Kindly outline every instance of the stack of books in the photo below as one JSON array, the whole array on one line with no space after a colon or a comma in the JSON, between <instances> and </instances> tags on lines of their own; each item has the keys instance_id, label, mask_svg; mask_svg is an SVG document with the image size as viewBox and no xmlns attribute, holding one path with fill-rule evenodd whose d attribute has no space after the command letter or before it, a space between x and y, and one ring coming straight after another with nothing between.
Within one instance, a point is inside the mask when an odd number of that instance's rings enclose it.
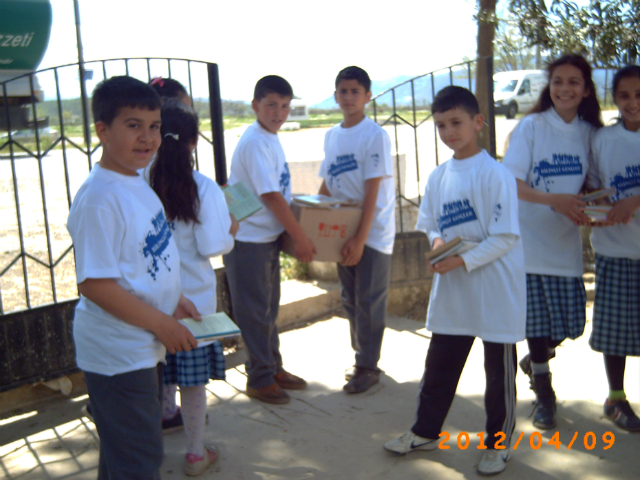
<instances>
[{"instance_id":1,"label":"stack of books","mask_svg":"<svg viewBox=\"0 0 640 480\"><path fill-rule=\"evenodd\" d=\"M201 342L231 337L239 336L241 333L236 324L223 312L216 312L218 313L202 316L202 321L198 321L192 318L186 318L178 321L187 327L198 341Z\"/></svg>"},{"instance_id":2,"label":"stack of books","mask_svg":"<svg viewBox=\"0 0 640 480\"><path fill-rule=\"evenodd\" d=\"M616 187L610 187L610 188L598 190L585 195L582 198L583 201L587 203L603 198L606 198L616 193Z\"/></svg>"},{"instance_id":3,"label":"stack of books","mask_svg":"<svg viewBox=\"0 0 640 480\"><path fill-rule=\"evenodd\" d=\"M295 201L306 206L310 206L322 208L334 208L342 206L357 206L357 203L352 201L346 201L338 199L328 196L320 194L314 195L299 195L294 197Z\"/></svg>"},{"instance_id":4,"label":"stack of books","mask_svg":"<svg viewBox=\"0 0 640 480\"><path fill-rule=\"evenodd\" d=\"M476 242L466 241L459 237L456 238L425 254L425 259L432 265L433 265L453 255L459 255L472 249L479 244Z\"/></svg>"},{"instance_id":5,"label":"stack of books","mask_svg":"<svg viewBox=\"0 0 640 480\"><path fill-rule=\"evenodd\" d=\"M594 222L598 222L606 220L608 214L612 207L611 205L591 205L584 208L584 213Z\"/></svg>"}]
</instances>

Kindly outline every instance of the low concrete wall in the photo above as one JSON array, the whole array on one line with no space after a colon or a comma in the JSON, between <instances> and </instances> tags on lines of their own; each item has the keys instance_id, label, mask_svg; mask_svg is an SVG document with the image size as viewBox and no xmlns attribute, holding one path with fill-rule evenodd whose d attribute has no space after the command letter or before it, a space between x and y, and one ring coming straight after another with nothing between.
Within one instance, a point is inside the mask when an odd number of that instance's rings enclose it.
<instances>
[{"instance_id":1,"label":"low concrete wall","mask_svg":"<svg viewBox=\"0 0 640 480\"><path fill-rule=\"evenodd\" d=\"M423 232L397 233L392 254L391 279L388 307L388 313L402 316L410 314L412 318L421 315L421 309L425 312L433 276L429 271L423 255L430 250L428 239ZM310 278L319 280L332 281L338 282L337 267L335 263L321 262L310 262L308 272ZM419 312L413 313L416 308Z\"/></svg>"}]
</instances>

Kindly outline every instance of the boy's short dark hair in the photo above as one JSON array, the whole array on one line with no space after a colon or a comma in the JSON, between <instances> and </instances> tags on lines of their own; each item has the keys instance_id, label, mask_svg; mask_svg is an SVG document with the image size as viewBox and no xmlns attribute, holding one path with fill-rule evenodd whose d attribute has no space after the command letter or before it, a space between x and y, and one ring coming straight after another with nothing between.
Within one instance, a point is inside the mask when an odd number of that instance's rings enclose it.
<instances>
[{"instance_id":1,"label":"boy's short dark hair","mask_svg":"<svg viewBox=\"0 0 640 480\"><path fill-rule=\"evenodd\" d=\"M457 86L447 86L439 91L434 98L431 108L432 114L445 112L452 109L459 108L465 111L472 117L474 117L480 113L479 106L476 98L472 92L465 88Z\"/></svg>"},{"instance_id":2,"label":"boy's short dark hair","mask_svg":"<svg viewBox=\"0 0 640 480\"><path fill-rule=\"evenodd\" d=\"M365 88L365 92L369 92L371 88L371 81L369 76L365 70L359 67L355 66L349 66L340 71L336 78L335 83L335 87L337 91L338 85L340 81L345 80L356 80L359 84Z\"/></svg>"},{"instance_id":3,"label":"boy's short dark hair","mask_svg":"<svg viewBox=\"0 0 640 480\"><path fill-rule=\"evenodd\" d=\"M159 95L152 87L145 83L132 77L126 76L116 76L104 80L97 85L93 92L92 103L92 111L94 122L103 122L108 125L112 125L111 124L122 108L143 108L149 110L160 110L161 106L161 100Z\"/></svg>"},{"instance_id":4,"label":"boy's short dark hair","mask_svg":"<svg viewBox=\"0 0 640 480\"><path fill-rule=\"evenodd\" d=\"M256 84L254 91L254 100L258 101L258 102L268 95L274 93L284 97L288 97L293 98L293 91L291 85L282 77L275 75L269 75L260 79Z\"/></svg>"}]
</instances>

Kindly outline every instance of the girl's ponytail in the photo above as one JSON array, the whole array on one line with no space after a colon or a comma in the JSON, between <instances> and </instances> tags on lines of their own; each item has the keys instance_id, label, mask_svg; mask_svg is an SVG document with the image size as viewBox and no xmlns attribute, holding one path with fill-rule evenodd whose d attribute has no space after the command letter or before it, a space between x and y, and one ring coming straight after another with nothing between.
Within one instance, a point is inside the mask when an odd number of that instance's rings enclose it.
<instances>
[{"instance_id":1,"label":"girl's ponytail","mask_svg":"<svg viewBox=\"0 0 640 480\"><path fill-rule=\"evenodd\" d=\"M198 118L194 111L189 107L177 101L168 101L162 108L162 124L161 128L162 142L150 171L150 185L163 203L168 221L178 220L199 223L198 219L199 201L197 185L193 177L194 162L192 154L192 150L197 142L198 132Z\"/></svg>"}]
</instances>

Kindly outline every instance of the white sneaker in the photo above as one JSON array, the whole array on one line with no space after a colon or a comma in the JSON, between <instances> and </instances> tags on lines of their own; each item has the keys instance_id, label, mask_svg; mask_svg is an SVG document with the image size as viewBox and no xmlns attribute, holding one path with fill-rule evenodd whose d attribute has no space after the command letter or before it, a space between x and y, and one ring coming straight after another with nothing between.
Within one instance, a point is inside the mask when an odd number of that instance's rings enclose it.
<instances>
[{"instance_id":1,"label":"white sneaker","mask_svg":"<svg viewBox=\"0 0 640 480\"><path fill-rule=\"evenodd\" d=\"M390 441L384 444L384 448L389 451L403 455L416 450L425 450L427 451L436 449L438 446L438 439L430 439L421 437L415 434L411 431L408 431L398 438Z\"/></svg>"},{"instance_id":2,"label":"white sneaker","mask_svg":"<svg viewBox=\"0 0 640 480\"><path fill-rule=\"evenodd\" d=\"M481 475L487 476L496 475L502 472L506 467L506 463L510 453L510 449L501 450L489 449L485 451L480 462L477 467L477 472Z\"/></svg>"}]
</instances>

